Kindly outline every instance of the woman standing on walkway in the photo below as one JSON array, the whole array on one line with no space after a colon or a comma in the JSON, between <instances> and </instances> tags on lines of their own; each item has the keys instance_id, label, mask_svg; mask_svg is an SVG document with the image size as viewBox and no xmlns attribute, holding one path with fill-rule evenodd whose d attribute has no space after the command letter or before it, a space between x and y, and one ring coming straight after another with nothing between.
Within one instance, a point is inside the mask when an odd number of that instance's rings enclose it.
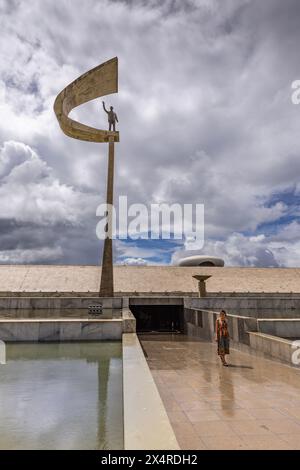
<instances>
[{"instance_id":1,"label":"woman standing on walkway","mask_svg":"<svg viewBox=\"0 0 300 470\"><path fill-rule=\"evenodd\" d=\"M228 325L226 317L226 314L225 310L221 310L220 314L216 321L215 336L215 340L217 341L218 349L218 355L220 356L223 366L228 366L228 365L225 359L225 355L230 353L229 350L229 343L230 341L229 336Z\"/></svg>"}]
</instances>

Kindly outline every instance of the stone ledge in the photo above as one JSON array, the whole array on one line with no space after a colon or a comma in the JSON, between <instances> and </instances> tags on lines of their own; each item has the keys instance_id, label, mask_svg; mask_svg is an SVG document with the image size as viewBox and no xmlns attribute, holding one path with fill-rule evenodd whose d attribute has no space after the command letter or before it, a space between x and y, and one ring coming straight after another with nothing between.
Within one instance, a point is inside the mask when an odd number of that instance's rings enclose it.
<instances>
[{"instance_id":1,"label":"stone ledge","mask_svg":"<svg viewBox=\"0 0 300 470\"><path fill-rule=\"evenodd\" d=\"M135 333L136 331L136 320L129 308L123 308L122 312L123 324L123 333Z\"/></svg>"},{"instance_id":2,"label":"stone ledge","mask_svg":"<svg viewBox=\"0 0 300 470\"><path fill-rule=\"evenodd\" d=\"M124 417L124 450L180 450L179 446L165 409L148 365L143 353L140 343L136 334L132 333L125 333L123 336L123 383Z\"/></svg>"},{"instance_id":3,"label":"stone ledge","mask_svg":"<svg viewBox=\"0 0 300 470\"><path fill-rule=\"evenodd\" d=\"M122 297L105 298L97 296L98 297L67 297L63 296L61 297L55 296L51 297L47 296L18 296L14 297L0 297L0 310L9 309L76 309L88 309L89 305L97 304L101 304L104 309L122 309Z\"/></svg>"},{"instance_id":4,"label":"stone ledge","mask_svg":"<svg viewBox=\"0 0 300 470\"><path fill-rule=\"evenodd\" d=\"M287 339L263 333L255 332L248 332L250 339L250 347L254 350L264 354L266 356L280 361L281 362L288 364L292 367L297 367L292 362L292 355L294 351L292 347L292 341Z\"/></svg>"},{"instance_id":5,"label":"stone ledge","mask_svg":"<svg viewBox=\"0 0 300 470\"><path fill-rule=\"evenodd\" d=\"M39 320L41 319L27 320L0 320L0 339L6 342L45 342L82 341L90 341L121 340L123 331L123 323L122 319L85 320L81 319L63 319Z\"/></svg>"}]
</instances>

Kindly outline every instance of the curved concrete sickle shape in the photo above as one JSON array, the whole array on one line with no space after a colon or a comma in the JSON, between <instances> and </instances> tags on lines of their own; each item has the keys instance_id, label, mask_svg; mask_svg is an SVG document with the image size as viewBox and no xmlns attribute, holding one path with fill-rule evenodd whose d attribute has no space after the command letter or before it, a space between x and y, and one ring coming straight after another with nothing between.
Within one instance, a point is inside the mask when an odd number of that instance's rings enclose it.
<instances>
[{"instance_id":1,"label":"curved concrete sickle shape","mask_svg":"<svg viewBox=\"0 0 300 470\"><path fill-rule=\"evenodd\" d=\"M60 92L55 101L54 106L54 110L60 126L63 132L70 137L81 140L101 143L102 142L119 142L119 132L113 132L94 128L76 121L68 117L72 109L91 100L110 94L118 92L118 58L116 57L103 63L82 75Z\"/></svg>"}]
</instances>

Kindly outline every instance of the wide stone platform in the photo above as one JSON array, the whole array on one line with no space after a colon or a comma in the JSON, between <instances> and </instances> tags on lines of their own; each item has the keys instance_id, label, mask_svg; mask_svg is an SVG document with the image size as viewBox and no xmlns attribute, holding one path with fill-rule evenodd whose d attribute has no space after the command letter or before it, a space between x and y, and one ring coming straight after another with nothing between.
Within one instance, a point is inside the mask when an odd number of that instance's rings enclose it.
<instances>
[{"instance_id":1,"label":"wide stone platform","mask_svg":"<svg viewBox=\"0 0 300 470\"><path fill-rule=\"evenodd\" d=\"M182 335L158 335L154 336L140 335L140 340L153 376L173 427L178 442L182 449L234 449L238 450L257 449L300 449L300 369L294 368L260 357L232 350L228 360L231 366L227 368L222 367L216 353L216 345Z\"/></svg>"},{"instance_id":2,"label":"wide stone platform","mask_svg":"<svg viewBox=\"0 0 300 470\"><path fill-rule=\"evenodd\" d=\"M212 293L226 292L249 293L280 293L287 294L300 292L300 268L249 268L221 267L187 267L165 266L128 266L114 265L114 272L115 292L119 295L140 295L157 293L161 294L198 295L198 282L192 275L211 275L206 284L207 292ZM1 295L6 295L12 292L19 293L37 293L42 292L55 294L70 293L98 293L100 284L101 267L93 266L33 265L0 265L0 287Z\"/></svg>"}]
</instances>

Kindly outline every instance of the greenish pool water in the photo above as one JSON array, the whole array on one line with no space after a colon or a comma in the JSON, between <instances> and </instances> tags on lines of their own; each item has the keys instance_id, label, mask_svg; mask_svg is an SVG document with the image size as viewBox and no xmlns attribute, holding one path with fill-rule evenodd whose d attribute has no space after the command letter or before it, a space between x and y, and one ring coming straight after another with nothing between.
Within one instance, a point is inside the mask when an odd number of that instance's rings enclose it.
<instances>
[{"instance_id":1,"label":"greenish pool water","mask_svg":"<svg viewBox=\"0 0 300 470\"><path fill-rule=\"evenodd\" d=\"M6 365L0 365L0 449L123 449L122 352L121 342L90 342L88 343L25 343L6 344Z\"/></svg>"}]
</instances>

